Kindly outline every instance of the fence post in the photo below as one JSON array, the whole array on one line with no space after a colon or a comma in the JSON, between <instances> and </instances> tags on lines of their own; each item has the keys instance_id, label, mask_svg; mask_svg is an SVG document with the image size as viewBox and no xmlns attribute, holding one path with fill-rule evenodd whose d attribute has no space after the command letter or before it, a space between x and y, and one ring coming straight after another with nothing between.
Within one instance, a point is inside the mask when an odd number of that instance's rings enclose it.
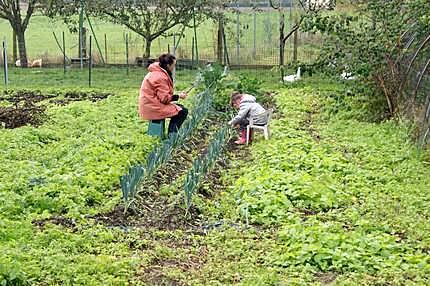
<instances>
[{"instance_id":1,"label":"fence post","mask_svg":"<svg viewBox=\"0 0 430 286\"><path fill-rule=\"evenodd\" d=\"M240 24L239 7L239 2L236 0L237 16L237 34L236 51L237 64L241 63L240 62L240 28Z\"/></svg>"},{"instance_id":2,"label":"fence post","mask_svg":"<svg viewBox=\"0 0 430 286\"><path fill-rule=\"evenodd\" d=\"M195 52L197 65L199 65L199 61L198 46L197 35L196 28L195 11L193 7L193 26L194 30L195 46Z\"/></svg>"},{"instance_id":3,"label":"fence post","mask_svg":"<svg viewBox=\"0 0 430 286\"><path fill-rule=\"evenodd\" d=\"M173 56L177 57L176 56L176 35L174 32L173 37L173 47L172 52ZM175 81L176 69L176 67L174 67L172 74L173 82Z\"/></svg>"},{"instance_id":4,"label":"fence post","mask_svg":"<svg viewBox=\"0 0 430 286\"><path fill-rule=\"evenodd\" d=\"M7 90L8 87L8 73L7 56L7 50L6 39L4 39L3 44L3 56L4 74L4 83Z\"/></svg>"},{"instance_id":5,"label":"fence post","mask_svg":"<svg viewBox=\"0 0 430 286\"><path fill-rule=\"evenodd\" d=\"M195 52L195 40L193 36L192 39L192 58L191 65L192 63L192 68L194 68Z\"/></svg>"},{"instance_id":6,"label":"fence post","mask_svg":"<svg viewBox=\"0 0 430 286\"><path fill-rule=\"evenodd\" d=\"M84 35L83 34L83 24L84 18L83 20L84 14L83 8L84 9L82 1L80 1L80 5L79 22L79 52L80 64L80 68L83 69L83 39Z\"/></svg>"},{"instance_id":7,"label":"fence post","mask_svg":"<svg viewBox=\"0 0 430 286\"><path fill-rule=\"evenodd\" d=\"M297 29L294 33L293 38L294 42L293 51L293 62L296 63L297 61L297 57L298 41L298 31Z\"/></svg>"},{"instance_id":8,"label":"fence post","mask_svg":"<svg viewBox=\"0 0 430 286\"><path fill-rule=\"evenodd\" d=\"M224 48L224 60L225 58L224 63L228 66L230 66L230 62L227 46L227 42L224 30L223 32L223 36Z\"/></svg>"},{"instance_id":9,"label":"fence post","mask_svg":"<svg viewBox=\"0 0 430 286\"><path fill-rule=\"evenodd\" d=\"M297 61L297 57L298 39L298 30L296 30L293 35L293 62L296 63ZM294 8L295 5L294 0L292 0L292 2L290 10L290 26L291 28L293 24L293 17L291 9Z\"/></svg>"},{"instance_id":10,"label":"fence post","mask_svg":"<svg viewBox=\"0 0 430 286\"><path fill-rule=\"evenodd\" d=\"M62 34L62 38L63 50L63 71L65 75L66 73L66 55L65 40L65 34L63 30Z\"/></svg>"},{"instance_id":11,"label":"fence post","mask_svg":"<svg viewBox=\"0 0 430 286\"><path fill-rule=\"evenodd\" d=\"M105 50L105 62L106 66L108 64L108 60L107 47L107 37L105 33L104 35L104 44L105 48L104 46Z\"/></svg>"},{"instance_id":12,"label":"fence post","mask_svg":"<svg viewBox=\"0 0 430 286\"><path fill-rule=\"evenodd\" d=\"M221 65L223 61L223 40L222 36L223 30L223 20L221 15L218 20L218 24L217 43L217 60Z\"/></svg>"},{"instance_id":13,"label":"fence post","mask_svg":"<svg viewBox=\"0 0 430 286\"><path fill-rule=\"evenodd\" d=\"M91 87L92 81L92 37L90 34L89 41L89 54L88 58L89 62L88 67L89 65L89 87Z\"/></svg>"},{"instance_id":14,"label":"fence post","mask_svg":"<svg viewBox=\"0 0 430 286\"><path fill-rule=\"evenodd\" d=\"M253 19L253 53L252 53L254 61L256 58L256 10L257 8L256 1L254 0L254 4Z\"/></svg>"},{"instance_id":15,"label":"fence post","mask_svg":"<svg viewBox=\"0 0 430 286\"><path fill-rule=\"evenodd\" d=\"M125 36L126 52L126 57L127 77L129 74L129 49L128 36L128 32Z\"/></svg>"}]
</instances>

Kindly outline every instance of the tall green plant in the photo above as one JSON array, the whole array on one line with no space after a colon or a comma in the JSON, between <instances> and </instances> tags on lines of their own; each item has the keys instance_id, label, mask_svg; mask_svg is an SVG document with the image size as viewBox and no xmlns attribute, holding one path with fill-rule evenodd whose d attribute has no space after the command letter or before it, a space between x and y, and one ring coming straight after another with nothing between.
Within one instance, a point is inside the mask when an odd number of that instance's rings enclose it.
<instances>
[{"instance_id":1,"label":"tall green plant","mask_svg":"<svg viewBox=\"0 0 430 286\"><path fill-rule=\"evenodd\" d=\"M399 109L399 100L401 96L401 83L404 78L397 60L404 55L406 44L403 37L407 32L418 38L430 30L430 5L429 1L417 0L404 1L400 0L387 1L383 0L361 0L359 1L347 1L354 10L349 13L337 13L315 14L314 17L305 19L303 29L307 31L322 32L327 36L326 44L323 53L322 59L329 67L333 67L340 76L342 71L359 77L361 81L374 90L376 95L381 95L385 98L389 112L393 116Z\"/></svg>"},{"instance_id":2,"label":"tall green plant","mask_svg":"<svg viewBox=\"0 0 430 286\"><path fill-rule=\"evenodd\" d=\"M216 134L211 142L208 147L207 152L204 156L195 160L192 167L188 173L185 180L183 188L184 188L185 200L186 207L188 212L191 205L193 195L194 195L201 181L206 175L213 167L215 163L219 158L223 151L227 142L230 137L230 128L224 127Z\"/></svg>"}]
</instances>

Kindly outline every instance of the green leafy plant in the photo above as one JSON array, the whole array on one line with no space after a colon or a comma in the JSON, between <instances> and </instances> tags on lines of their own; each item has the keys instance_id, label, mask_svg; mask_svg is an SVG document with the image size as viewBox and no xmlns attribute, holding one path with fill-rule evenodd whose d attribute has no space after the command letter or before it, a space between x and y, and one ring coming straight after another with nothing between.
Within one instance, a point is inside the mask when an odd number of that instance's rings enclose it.
<instances>
[{"instance_id":1,"label":"green leafy plant","mask_svg":"<svg viewBox=\"0 0 430 286\"><path fill-rule=\"evenodd\" d=\"M405 83L409 71L406 67L410 64L407 60L418 55L420 51L422 59L427 52L418 47L424 43L429 31L428 16L430 12L430 5L428 1L422 0L403 1L399 0L388 1L380 0L369 0L367 1L346 1L352 9L347 13L320 13L305 19L303 27L305 31L322 32L326 37L325 44L322 53L321 59L325 66L340 78L341 73L348 74L360 80L366 85L366 89L371 89L374 97L383 97L389 117L398 114L411 102L417 100L411 96L413 90L403 90L407 87Z\"/></svg>"},{"instance_id":2,"label":"green leafy plant","mask_svg":"<svg viewBox=\"0 0 430 286\"><path fill-rule=\"evenodd\" d=\"M211 170L218 159L221 155L224 149L226 144L230 137L230 127L224 127L215 135L213 139L210 143L207 149L207 153L202 157L196 159L193 163L192 167L188 173L185 180L183 188L184 188L186 208L188 212L192 202L192 196L196 191L198 187L201 180L206 176L207 172Z\"/></svg>"},{"instance_id":3,"label":"green leafy plant","mask_svg":"<svg viewBox=\"0 0 430 286\"><path fill-rule=\"evenodd\" d=\"M125 210L126 211L133 201L138 192L138 188L144 181L148 179L164 164L169 160L174 149L184 143L187 138L191 135L194 130L202 121L212 106L214 92L218 83L223 76L220 72L220 67L210 67L206 70L201 72L198 76L203 78L203 81L206 87L205 90L198 94L195 98L193 114L186 120L177 133L173 133L169 138L163 141L162 144L154 148L148 155L144 165L139 164L130 168L128 173L124 175L120 178L120 182L123 199L126 205Z\"/></svg>"}]
</instances>

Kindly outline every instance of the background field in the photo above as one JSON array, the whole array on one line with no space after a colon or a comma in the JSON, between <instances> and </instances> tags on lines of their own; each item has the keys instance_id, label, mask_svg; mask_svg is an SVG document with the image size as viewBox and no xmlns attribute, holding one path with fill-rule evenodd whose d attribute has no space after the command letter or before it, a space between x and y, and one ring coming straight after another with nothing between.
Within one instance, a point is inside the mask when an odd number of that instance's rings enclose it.
<instances>
[{"instance_id":1,"label":"background field","mask_svg":"<svg viewBox=\"0 0 430 286\"><path fill-rule=\"evenodd\" d=\"M253 22L254 16L252 11L245 9L239 14L240 30L240 43L239 54L237 54L237 14L231 12L226 15L231 21L226 28L226 33L229 57L232 64L259 65L279 65L279 13L268 10L262 10L256 13L255 52L254 57L254 26ZM41 15L35 15L31 19L26 35L28 53L30 59L42 57L46 63L61 64L63 58L60 49L56 43L52 32L55 32L61 44L62 31L65 31L66 47L68 57L78 57L78 34L71 34L61 21L53 21ZM105 34L107 46L107 62L113 64L126 64L125 33L129 33L129 62L134 63L136 57L142 56L144 48L143 38L131 31L121 26L105 22L95 18L91 18L92 23L104 57L105 55ZM199 52L199 58L206 60L216 60L217 25L212 20L208 20L197 28L197 32ZM309 62L315 59L322 44L320 37L314 35L299 33L298 60L304 62ZM180 58L192 59L192 39L195 33L188 27L185 31L185 36L178 47L177 54ZM173 46L173 36L157 38L152 44L151 56L156 56ZM0 39L6 38L9 48L9 58L12 58L12 33L9 23L0 18ZM286 47L286 63L292 62L292 41L288 41ZM286 30L290 27L288 10L286 10ZM93 48L93 54L98 62L98 52L94 43ZM170 34L179 32L179 28L167 32ZM88 38L91 32L86 22Z\"/></svg>"}]
</instances>

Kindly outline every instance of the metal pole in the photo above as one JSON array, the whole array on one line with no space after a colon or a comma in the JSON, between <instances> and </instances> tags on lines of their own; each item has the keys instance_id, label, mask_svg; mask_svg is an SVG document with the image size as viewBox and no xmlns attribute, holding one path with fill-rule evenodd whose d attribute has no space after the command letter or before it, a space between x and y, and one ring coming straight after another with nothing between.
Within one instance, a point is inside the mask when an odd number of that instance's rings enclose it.
<instances>
[{"instance_id":1,"label":"metal pole","mask_svg":"<svg viewBox=\"0 0 430 286\"><path fill-rule=\"evenodd\" d=\"M89 54L88 58L89 62L88 67L89 65L89 87L91 87L92 81L92 37L90 34L89 41L90 39L89 44Z\"/></svg>"},{"instance_id":2,"label":"metal pole","mask_svg":"<svg viewBox=\"0 0 430 286\"><path fill-rule=\"evenodd\" d=\"M293 35L293 62L296 63L297 61L298 44L298 31L296 30Z\"/></svg>"},{"instance_id":3,"label":"metal pole","mask_svg":"<svg viewBox=\"0 0 430 286\"><path fill-rule=\"evenodd\" d=\"M95 42L103 64L105 64L105 61L99 44L95 33L91 22L87 12L85 10L85 15L91 30L92 34L94 37Z\"/></svg>"},{"instance_id":4,"label":"metal pole","mask_svg":"<svg viewBox=\"0 0 430 286\"><path fill-rule=\"evenodd\" d=\"M294 0L291 0L290 5L289 13L290 11L289 20L290 24L289 22L290 31L292 29L292 25L293 19L292 11L294 4ZM293 44L291 40L289 40L290 44L290 49L291 49Z\"/></svg>"},{"instance_id":5,"label":"metal pole","mask_svg":"<svg viewBox=\"0 0 430 286\"><path fill-rule=\"evenodd\" d=\"M128 32L125 36L126 48L126 61L127 73L127 77L129 74L129 47L128 36Z\"/></svg>"},{"instance_id":6,"label":"metal pole","mask_svg":"<svg viewBox=\"0 0 430 286\"><path fill-rule=\"evenodd\" d=\"M177 35L173 34L173 49L172 53L176 58L176 36ZM172 74L173 81L175 81L176 69L176 67L174 67Z\"/></svg>"},{"instance_id":7,"label":"metal pole","mask_svg":"<svg viewBox=\"0 0 430 286\"><path fill-rule=\"evenodd\" d=\"M181 33L177 34L179 37L177 41L175 43L175 50L177 50L181 41L181 39L185 37L184 34L186 26L183 26Z\"/></svg>"},{"instance_id":8,"label":"metal pole","mask_svg":"<svg viewBox=\"0 0 430 286\"><path fill-rule=\"evenodd\" d=\"M104 34L104 38L105 52L105 64L109 63L108 62L107 46L107 38L106 34Z\"/></svg>"},{"instance_id":9,"label":"metal pole","mask_svg":"<svg viewBox=\"0 0 430 286\"><path fill-rule=\"evenodd\" d=\"M239 2L236 0L237 16L237 35L236 50L237 64L241 63L240 62L239 58L240 56L240 24L239 7Z\"/></svg>"},{"instance_id":10,"label":"metal pole","mask_svg":"<svg viewBox=\"0 0 430 286\"><path fill-rule=\"evenodd\" d=\"M79 50L80 66L82 70L83 68L83 9L84 9L82 1L80 1L80 5L79 24Z\"/></svg>"},{"instance_id":11,"label":"metal pole","mask_svg":"<svg viewBox=\"0 0 430 286\"><path fill-rule=\"evenodd\" d=\"M65 75L66 73L66 52L65 48L66 50L65 45L65 34L63 30L62 35L63 51L63 70Z\"/></svg>"},{"instance_id":12,"label":"metal pole","mask_svg":"<svg viewBox=\"0 0 430 286\"><path fill-rule=\"evenodd\" d=\"M194 68L194 61L195 53L194 55L195 49L195 40L193 36L192 38L192 58L191 65L192 63L192 68Z\"/></svg>"},{"instance_id":13,"label":"metal pole","mask_svg":"<svg viewBox=\"0 0 430 286\"><path fill-rule=\"evenodd\" d=\"M224 50L225 63L229 68L230 64L230 61L227 47L227 43L225 33L223 30L223 34Z\"/></svg>"},{"instance_id":14,"label":"metal pole","mask_svg":"<svg viewBox=\"0 0 430 286\"><path fill-rule=\"evenodd\" d=\"M199 65L199 61L198 46L197 35L196 28L195 11L193 8L193 26L194 30L195 46L195 52L197 65Z\"/></svg>"},{"instance_id":15,"label":"metal pole","mask_svg":"<svg viewBox=\"0 0 430 286\"><path fill-rule=\"evenodd\" d=\"M256 7L257 9L256 1L254 0L254 6L253 23L253 58L255 61L256 57Z\"/></svg>"},{"instance_id":16,"label":"metal pole","mask_svg":"<svg viewBox=\"0 0 430 286\"><path fill-rule=\"evenodd\" d=\"M7 56L7 47L6 40L4 40L3 43L3 53L4 71L4 83L7 90L8 87L8 73Z\"/></svg>"}]
</instances>

